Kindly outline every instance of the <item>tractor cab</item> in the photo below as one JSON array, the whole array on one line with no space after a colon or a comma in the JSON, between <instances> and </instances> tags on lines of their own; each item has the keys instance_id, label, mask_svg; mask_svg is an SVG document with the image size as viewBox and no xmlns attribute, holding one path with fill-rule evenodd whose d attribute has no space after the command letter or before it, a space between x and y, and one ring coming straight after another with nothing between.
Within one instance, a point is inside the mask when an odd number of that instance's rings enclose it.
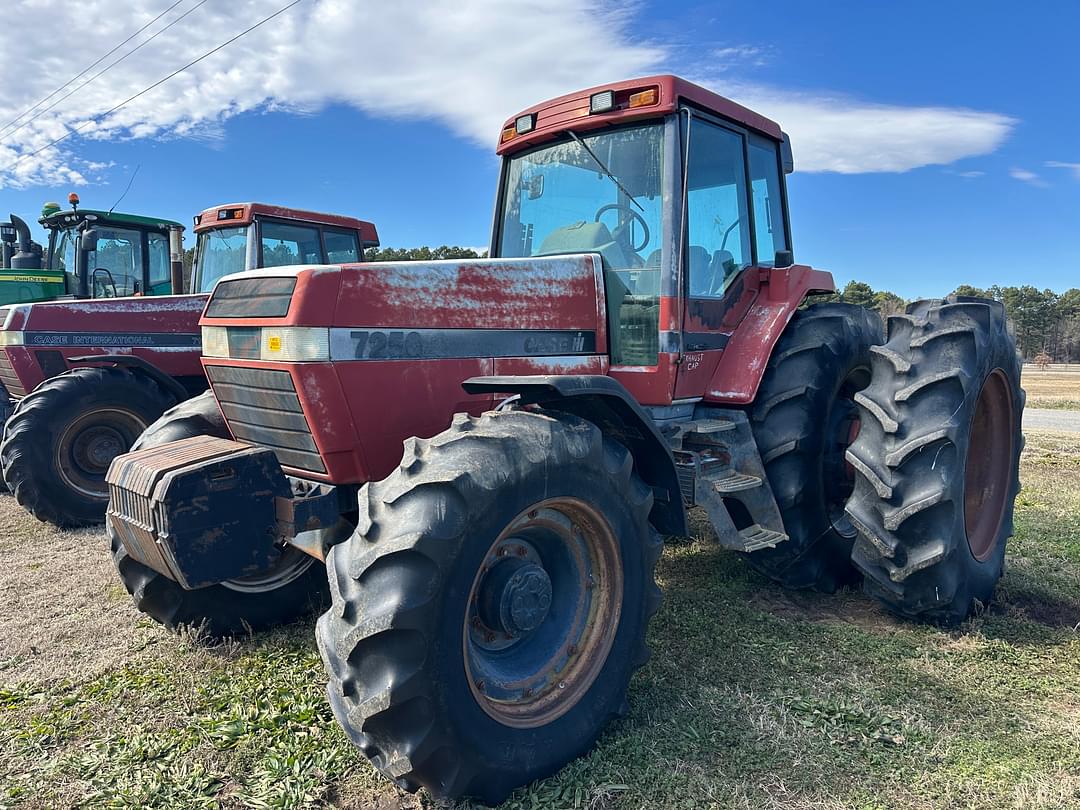
<instances>
[{"instance_id":1,"label":"tractor cab","mask_svg":"<svg viewBox=\"0 0 1080 810\"><path fill-rule=\"evenodd\" d=\"M704 379L680 379L675 361L684 353L693 355L690 372L714 364L772 268L792 265L784 173L792 171L789 139L774 122L704 89L674 77L662 76L616 84L556 99L526 110L505 123L497 151L504 159L491 255L506 258L595 253L603 260L612 371L636 374L636 382L622 381L647 402L702 387ZM658 372L650 383L640 379L644 368Z\"/></svg>"},{"instance_id":2,"label":"tractor cab","mask_svg":"<svg viewBox=\"0 0 1080 810\"><path fill-rule=\"evenodd\" d=\"M266 268L304 264L342 264L362 261L365 249L379 246L378 238L372 223L344 216L306 211L259 203L241 203L208 209L194 218L194 228L197 238L193 275L194 292L210 292L218 280L224 276L253 268Z\"/></svg>"}]
</instances>

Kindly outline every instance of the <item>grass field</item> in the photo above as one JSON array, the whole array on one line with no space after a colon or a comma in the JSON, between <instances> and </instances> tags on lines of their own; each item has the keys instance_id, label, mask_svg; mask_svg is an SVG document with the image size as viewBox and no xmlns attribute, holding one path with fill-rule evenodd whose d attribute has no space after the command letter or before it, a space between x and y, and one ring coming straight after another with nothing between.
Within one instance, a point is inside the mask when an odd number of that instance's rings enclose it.
<instances>
[{"instance_id":1,"label":"grass field","mask_svg":"<svg viewBox=\"0 0 1080 810\"><path fill-rule=\"evenodd\" d=\"M654 657L632 682L632 715L609 729L592 755L514 796L510 808L677 808L696 807L837 808L1080 807L1080 436L1035 433L1027 438L1017 527L995 603L959 631L947 632L892 620L858 592L828 597L781 591L702 537L671 542L658 569L666 600L650 631ZM191 636L173 636L138 616L117 583L99 532L56 532L22 515L5 494L0 505L0 807L278 807L411 808L432 806L427 797L404 794L375 775L335 725L323 697L324 678L309 621L260 637L210 649Z\"/></svg>"},{"instance_id":2,"label":"grass field","mask_svg":"<svg viewBox=\"0 0 1080 810\"><path fill-rule=\"evenodd\" d=\"M1028 394L1027 405L1034 408L1044 408L1080 410L1080 371L1071 371L1053 370L1041 371L1029 366L1024 368L1022 384Z\"/></svg>"}]
</instances>

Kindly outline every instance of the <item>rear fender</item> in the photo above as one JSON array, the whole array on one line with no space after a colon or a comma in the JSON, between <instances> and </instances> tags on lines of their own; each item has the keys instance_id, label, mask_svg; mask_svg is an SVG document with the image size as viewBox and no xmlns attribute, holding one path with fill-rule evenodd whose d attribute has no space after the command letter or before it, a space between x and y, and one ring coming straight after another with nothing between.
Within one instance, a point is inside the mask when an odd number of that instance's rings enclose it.
<instances>
[{"instance_id":1,"label":"rear fender","mask_svg":"<svg viewBox=\"0 0 1080 810\"><path fill-rule=\"evenodd\" d=\"M632 453L637 473L653 489L654 501L649 519L660 533L684 536L687 532L687 520L673 456L669 446L650 417L616 379L601 375L538 375L534 376L496 376L474 377L463 382L463 387L468 394L495 393L518 395L522 404L537 405L547 410L570 413L596 424L603 432L626 447Z\"/></svg>"},{"instance_id":2,"label":"rear fender","mask_svg":"<svg viewBox=\"0 0 1080 810\"><path fill-rule=\"evenodd\" d=\"M175 397L178 403L187 400L191 395L181 383L144 359L133 355L105 355L92 355L68 358L68 362L72 367L105 364L126 368L137 374L142 374L151 378L161 387Z\"/></svg>"},{"instance_id":3,"label":"rear fender","mask_svg":"<svg viewBox=\"0 0 1080 810\"><path fill-rule=\"evenodd\" d=\"M785 268L761 269L760 291L726 344L720 360L704 392L705 402L733 405L748 405L754 400L769 360L778 340L797 309L809 294L821 292L831 293L837 290L831 273L799 265Z\"/></svg>"}]
</instances>

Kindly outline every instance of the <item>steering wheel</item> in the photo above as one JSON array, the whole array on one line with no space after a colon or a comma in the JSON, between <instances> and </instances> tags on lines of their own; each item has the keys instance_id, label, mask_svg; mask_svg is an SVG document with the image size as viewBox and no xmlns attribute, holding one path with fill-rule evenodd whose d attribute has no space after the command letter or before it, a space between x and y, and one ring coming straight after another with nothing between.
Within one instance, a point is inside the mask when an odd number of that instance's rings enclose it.
<instances>
[{"instance_id":1,"label":"steering wheel","mask_svg":"<svg viewBox=\"0 0 1080 810\"><path fill-rule=\"evenodd\" d=\"M111 297L118 297L115 281L110 270L103 268L96 268L92 274L93 284L96 290L99 284L102 292L102 297L106 298ZM103 281L99 280L99 274L106 276L107 280ZM108 294L110 286L113 294Z\"/></svg>"},{"instance_id":2,"label":"steering wheel","mask_svg":"<svg viewBox=\"0 0 1080 810\"><path fill-rule=\"evenodd\" d=\"M623 211L631 217L631 223L625 223L616 227L612 234L613 238L621 236L623 231L635 220L641 227L643 235L641 245L629 245L636 254L644 249L650 240L650 232L647 222L640 213L625 205L614 203L602 206L595 214L594 221L600 223L602 215L611 210Z\"/></svg>"}]
</instances>

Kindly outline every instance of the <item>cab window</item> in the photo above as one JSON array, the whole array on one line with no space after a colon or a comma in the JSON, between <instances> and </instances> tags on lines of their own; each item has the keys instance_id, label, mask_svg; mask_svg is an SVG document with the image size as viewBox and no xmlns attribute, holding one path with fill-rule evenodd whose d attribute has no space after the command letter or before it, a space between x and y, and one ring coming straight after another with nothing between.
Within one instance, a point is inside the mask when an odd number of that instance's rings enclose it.
<instances>
[{"instance_id":1,"label":"cab window","mask_svg":"<svg viewBox=\"0 0 1080 810\"><path fill-rule=\"evenodd\" d=\"M148 236L149 270L149 292L155 294L168 292L171 279L171 266L168 236L160 233L150 232Z\"/></svg>"},{"instance_id":2,"label":"cab window","mask_svg":"<svg viewBox=\"0 0 1080 810\"><path fill-rule=\"evenodd\" d=\"M773 267L776 252L788 249L783 212L777 144L753 135L749 143L750 171L754 210L755 238L759 266Z\"/></svg>"},{"instance_id":3,"label":"cab window","mask_svg":"<svg viewBox=\"0 0 1080 810\"><path fill-rule=\"evenodd\" d=\"M327 254L327 262L331 264L339 264L354 263L361 260L357 236L355 232L351 231L324 228L324 237Z\"/></svg>"},{"instance_id":4,"label":"cab window","mask_svg":"<svg viewBox=\"0 0 1080 810\"><path fill-rule=\"evenodd\" d=\"M128 229L100 227L97 249L88 254L89 287L94 298L125 296L132 295L136 290L136 282L141 284L143 263L142 245L140 232Z\"/></svg>"},{"instance_id":5,"label":"cab window","mask_svg":"<svg viewBox=\"0 0 1080 810\"><path fill-rule=\"evenodd\" d=\"M262 221L261 227L262 266L267 268L280 266L302 264L323 264L319 233L318 228L268 221Z\"/></svg>"},{"instance_id":6,"label":"cab window","mask_svg":"<svg viewBox=\"0 0 1080 810\"><path fill-rule=\"evenodd\" d=\"M685 252L689 296L695 298L720 298L741 269L750 265L752 260L743 145L743 140L740 134L698 118L691 118L687 183L687 247Z\"/></svg>"}]
</instances>

